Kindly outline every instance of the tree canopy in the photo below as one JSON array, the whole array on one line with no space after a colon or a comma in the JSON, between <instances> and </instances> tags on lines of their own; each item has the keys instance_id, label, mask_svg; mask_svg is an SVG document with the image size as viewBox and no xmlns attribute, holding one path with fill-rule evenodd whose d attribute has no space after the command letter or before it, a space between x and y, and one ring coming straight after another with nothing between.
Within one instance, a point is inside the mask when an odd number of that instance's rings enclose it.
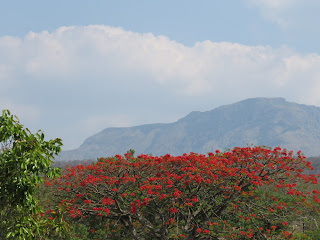
<instances>
[{"instance_id":1,"label":"tree canopy","mask_svg":"<svg viewBox=\"0 0 320 240\"><path fill-rule=\"evenodd\" d=\"M45 141L43 132L39 131L33 135L29 130L19 123L19 119L7 110L3 110L0 120L0 142L1 146L0 151L0 238L3 239L4 237L18 239L32 238L35 231L39 233L39 222L36 221L35 214L40 212L35 194L39 183L43 182L43 177L48 177L50 178L59 176L60 169L50 167L55 155L61 151L62 144L61 139L57 138L53 140Z\"/></svg>"},{"instance_id":2,"label":"tree canopy","mask_svg":"<svg viewBox=\"0 0 320 240\"><path fill-rule=\"evenodd\" d=\"M292 227L295 221L301 217L313 215L317 216L319 212L319 197L320 193L317 189L317 179L315 175L304 174L304 169L312 169L310 163L298 152L296 156L291 152L279 148L272 149L263 147L236 148L222 153L218 152L205 155L193 153L176 156L167 155L159 157L155 157L148 155L141 155L135 158L130 151L124 157L119 155L112 157L99 159L97 163L67 168L62 177L57 180L50 180L46 182L46 187L56 195L48 207L50 209L57 205L64 207L66 216L70 222L79 226L85 227L86 231L77 235L81 239L223 239L292 239L295 232ZM53 219L55 214L48 210L46 217Z\"/></svg>"}]
</instances>

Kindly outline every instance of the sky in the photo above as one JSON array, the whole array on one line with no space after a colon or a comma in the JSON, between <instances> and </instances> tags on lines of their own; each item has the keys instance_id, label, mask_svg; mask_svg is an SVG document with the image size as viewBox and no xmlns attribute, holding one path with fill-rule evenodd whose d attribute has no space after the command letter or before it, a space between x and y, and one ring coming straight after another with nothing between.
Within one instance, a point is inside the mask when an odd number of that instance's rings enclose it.
<instances>
[{"instance_id":1,"label":"sky","mask_svg":"<svg viewBox=\"0 0 320 240\"><path fill-rule=\"evenodd\" d=\"M320 33L318 25L320 21L320 0L312 0L154 0L97 0L93 1L75 0L57 0L53 1L33 0L24 1L12 0L0 0L0 109L8 109L19 118L22 124L34 132L41 128L48 139L59 137L64 142L63 150L78 148L86 138L109 127L127 127L145 124L174 122L193 111L208 111L220 106L255 97L284 97L288 101L320 107Z\"/></svg>"}]
</instances>

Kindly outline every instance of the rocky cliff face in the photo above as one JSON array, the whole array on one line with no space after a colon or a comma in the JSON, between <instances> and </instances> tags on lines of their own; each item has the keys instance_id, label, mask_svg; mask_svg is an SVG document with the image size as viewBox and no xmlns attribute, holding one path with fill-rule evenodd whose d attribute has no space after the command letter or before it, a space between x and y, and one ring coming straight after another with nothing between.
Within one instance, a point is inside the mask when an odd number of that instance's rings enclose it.
<instances>
[{"instance_id":1,"label":"rocky cliff face","mask_svg":"<svg viewBox=\"0 0 320 240\"><path fill-rule=\"evenodd\" d=\"M288 102L282 98L253 98L232 104L219 107L210 111L202 112L192 112L185 117L173 123L165 124L153 124L124 128L108 128L95 135L90 137L77 149L63 152L58 159L70 160L79 159L94 159L98 157L105 157L124 153L130 149L134 149L137 154L143 153L157 155L163 155L167 153L174 155L192 152L205 153L217 150L223 150L237 146L246 146L247 144L264 145L273 147L278 146L296 151L301 150L307 156L320 156L320 108L314 106L310 106Z\"/></svg>"}]
</instances>

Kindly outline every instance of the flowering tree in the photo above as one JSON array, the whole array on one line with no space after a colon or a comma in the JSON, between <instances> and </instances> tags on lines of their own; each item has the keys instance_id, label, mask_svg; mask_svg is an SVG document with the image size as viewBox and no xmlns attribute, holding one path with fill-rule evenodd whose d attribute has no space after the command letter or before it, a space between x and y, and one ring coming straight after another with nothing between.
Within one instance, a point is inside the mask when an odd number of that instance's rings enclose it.
<instances>
[{"instance_id":1,"label":"flowering tree","mask_svg":"<svg viewBox=\"0 0 320 240\"><path fill-rule=\"evenodd\" d=\"M214 154L200 155L193 153L175 157L168 155L157 157L142 154L135 159L129 152L123 157L119 155L105 159L101 158L97 163L85 166L80 165L66 169L65 174L59 180L46 182L47 187L55 192L59 205L65 207L68 216L76 223L81 223L90 229L90 234L102 239L201 239L290 239L293 235L290 225L297 217L309 212L318 213L319 191L315 190L316 176L303 174L304 168L313 169L300 153L296 156L291 152L279 148L271 149L263 147L238 148L222 153L218 151ZM48 217L52 218L51 211L47 210Z\"/></svg>"}]
</instances>

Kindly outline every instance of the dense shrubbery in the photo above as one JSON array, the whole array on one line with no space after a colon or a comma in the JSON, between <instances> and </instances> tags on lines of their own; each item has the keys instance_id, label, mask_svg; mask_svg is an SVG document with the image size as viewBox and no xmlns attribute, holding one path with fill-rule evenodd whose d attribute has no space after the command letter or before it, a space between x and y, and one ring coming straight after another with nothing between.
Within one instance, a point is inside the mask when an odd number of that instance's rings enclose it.
<instances>
[{"instance_id":1,"label":"dense shrubbery","mask_svg":"<svg viewBox=\"0 0 320 240\"><path fill-rule=\"evenodd\" d=\"M43 191L55 193L45 204L46 209L45 216L54 222L62 216L66 218L71 230L69 238L90 239L215 239L222 237L229 239L291 239L295 232L292 227L300 217L311 216L317 217L319 211L320 193L317 189L317 180L315 176L303 174L303 170L312 168L299 153L296 157L286 151L279 148L271 149L260 147L237 148L223 153L218 152L201 155L193 153L175 157L168 155L157 157L142 155L135 158L129 152L123 157L119 155L105 159L101 158L98 162L85 166L67 167L62 178L47 181Z\"/></svg>"}]
</instances>

